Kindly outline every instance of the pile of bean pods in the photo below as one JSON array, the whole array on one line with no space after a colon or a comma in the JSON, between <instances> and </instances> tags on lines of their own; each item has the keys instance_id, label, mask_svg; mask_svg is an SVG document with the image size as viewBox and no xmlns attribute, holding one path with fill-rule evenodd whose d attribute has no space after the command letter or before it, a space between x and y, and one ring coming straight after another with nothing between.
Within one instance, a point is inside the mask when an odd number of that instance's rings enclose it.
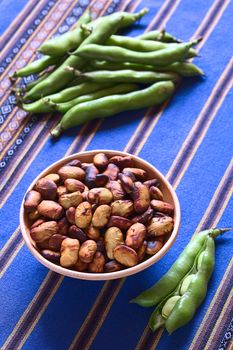
<instances>
[{"instance_id":1,"label":"pile of bean pods","mask_svg":"<svg viewBox=\"0 0 233 350\"><path fill-rule=\"evenodd\" d=\"M177 329L188 323L193 317L197 309L204 299L206 295L208 282L214 269L215 259L215 243L214 239L219 235L233 228L221 229L216 228L203 231L196 235L194 239L190 241L184 250L169 270L155 285L141 293L141 294L131 301L132 302L144 307L157 306L149 319L149 326L153 332L162 326L165 326L166 330L171 334Z\"/></svg>"},{"instance_id":2,"label":"pile of bean pods","mask_svg":"<svg viewBox=\"0 0 233 350\"><path fill-rule=\"evenodd\" d=\"M119 12L92 20L90 12L86 12L79 20L74 29L44 43L38 50L44 56L16 71L11 79L15 84L18 78L36 74L37 79L25 86L14 87L19 107L30 113L60 112L64 114L60 122L50 133L54 136L59 136L62 131L81 124L96 118L111 116L122 111L148 107L161 104L173 94L175 86L182 76L194 76L203 75L202 69L185 60L198 55L193 47L200 39L185 43L181 42L165 31L151 31L134 38L115 34L119 29L132 25L149 11L145 8L136 13Z\"/></svg>"}]
</instances>

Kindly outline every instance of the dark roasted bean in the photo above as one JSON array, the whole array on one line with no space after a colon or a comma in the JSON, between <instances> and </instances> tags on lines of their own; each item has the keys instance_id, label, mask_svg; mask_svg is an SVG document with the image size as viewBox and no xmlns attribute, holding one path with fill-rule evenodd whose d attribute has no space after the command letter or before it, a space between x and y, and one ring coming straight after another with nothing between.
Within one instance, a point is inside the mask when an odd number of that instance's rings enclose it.
<instances>
[{"instance_id":1,"label":"dark roasted bean","mask_svg":"<svg viewBox=\"0 0 233 350\"><path fill-rule=\"evenodd\" d=\"M122 186L126 193L128 193L128 194L133 192L134 188L134 183L132 179L128 175L120 173L119 175L118 173L118 178L120 179L121 183Z\"/></svg>"},{"instance_id":2,"label":"dark roasted bean","mask_svg":"<svg viewBox=\"0 0 233 350\"><path fill-rule=\"evenodd\" d=\"M151 220L151 217L152 219L154 213L153 209L149 207L144 213L140 214L139 214L135 216L131 219L133 223L137 223L138 222L144 224L150 220Z\"/></svg>"},{"instance_id":3,"label":"dark roasted bean","mask_svg":"<svg viewBox=\"0 0 233 350\"><path fill-rule=\"evenodd\" d=\"M111 164L108 164L107 168L104 173L104 174L108 176L109 180L116 180L118 176L120 170L119 169L115 164L109 163Z\"/></svg>"},{"instance_id":4,"label":"dark roasted bean","mask_svg":"<svg viewBox=\"0 0 233 350\"><path fill-rule=\"evenodd\" d=\"M123 230L126 229L127 229L132 225L132 221L124 217L116 216L111 216L108 222L107 227L117 227Z\"/></svg>"},{"instance_id":5,"label":"dark roasted bean","mask_svg":"<svg viewBox=\"0 0 233 350\"><path fill-rule=\"evenodd\" d=\"M70 207L70 208L66 210L66 217L69 223L73 225L74 223L75 225L75 214L76 208L74 207Z\"/></svg>"},{"instance_id":6,"label":"dark roasted bean","mask_svg":"<svg viewBox=\"0 0 233 350\"><path fill-rule=\"evenodd\" d=\"M31 212L37 209L37 207L41 201L42 198L40 193L38 191L32 190L28 192L25 197L24 206L25 211L30 212Z\"/></svg>"},{"instance_id":7,"label":"dark roasted bean","mask_svg":"<svg viewBox=\"0 0 233 350\"><path fill-rule=\"evenodd\" d=\"M49 240L49 249L56 251L60 251L62 241L66 238L68 237L66 236L65 236L58 234L56 234L52 236Z\"/></svg>"},{"instance_id":8,"label":"dark roasted bean","mask_svg":"<svg viewBox=\"0 0 233 350\"><path fill-rule=\"evenodd\" d=\"M60 261L60 256L61 256L60 252L55 252L51 250L47 249L45 249L40 252L43 257L52 262L58 264Z\"/></svg>"},{"instance_id":9,"label":"dark roasted bean","mask_svg":"<svg viewBox=\"0 0 233 350\"><path fill-rule=\"evenodd\" d=\"M95 187L95 183L96 177L99 172L95 165L91 164L93 165L88 166L85 171L86 175L85 176L85 183L89 188L93 188Z\"/></svg>"},{"instance_id":10,"label":"dark roasted bean","mask_svg":"<svg viewBox=\"0 0 233 350\"><path fill-rule=\"evenodd\" d=\"M70 225L68 232L68 236L72 238L77 239L82 243L88 239L88 238L85 232L81 229L74 225L72 225L71 227Z\"/></svg>"},{"instance_id":11,"label":"dark roasted bean","mask_svg":"<svg viewBox=\"0 0 233 350\"><path fill-rule=\"evenodd\" d=\"M118 166L120 170L121 170L127 167L132 167L133 165L133 161L131 157L129 156L114 156L109 159L109 163L112 163Z\"/></svg>"},{"instance_id":12,"label":"dark roasted bean","mask_svg":"<svg viewBox=\"0 0 233 350\"><path fill-rule=\"evenodd\" d=\"M42 195L43 199L46 199L55 200L57 195L57 186L54 181L51 180L47 178L43 178L38 180L35 186L35 190L37 191Z\"/></svg>"}]
</instances>

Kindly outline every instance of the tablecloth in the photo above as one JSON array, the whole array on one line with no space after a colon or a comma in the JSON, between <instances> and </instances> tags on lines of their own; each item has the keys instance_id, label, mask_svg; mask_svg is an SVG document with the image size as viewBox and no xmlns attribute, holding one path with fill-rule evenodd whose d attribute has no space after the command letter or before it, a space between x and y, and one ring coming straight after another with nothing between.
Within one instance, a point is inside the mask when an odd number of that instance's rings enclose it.
<instances>
[{"instance_id":1,"label":"tablecloth","mask_svg":"<svg viewBox=\"0 0 233 350\"><path fill-rule=\"evenodd\" d=\"M194 233L208 227L227 227L233 225L232 174L233 127L232 86L233 79L232 34L233 3L229 0L132 0L32 0L0 1L1 25L0 93L1 97L0 134L1 211L0 222L0 349L5 350L61 350L65 349L120 350L188 350L223 350L232 348L233 320L233 303L232 292L233 272L232 259L233 237L231 232L216 241L216 264L214 274L210 281L207 297L190 323L170 336L162 329L153 334L146 325L152 309L144 309L129 303L130 299L159 279L169 268L184 248ZM178 238L172 247L160 261L144 271L126 279L103 282L82 281L63 277L46 269L30 253L23 241L19 225L19 208L24 194L31 181L48 165L66 155L81 151L101 148L123 150L137 155L150 162L165 174L176 190L181 204L182 218ZM195 60L207 75L203 79L185 78L168 104L156 109L131 111L103 120L97 120L65 133L57 142L52 142L48 133L57 120L48 115L29 116L15 106L15 97L10 93L8 76L34 58L34 52L45 39L66 32L73 25L84 11L90 7L95 16L106 14L122 9L133 11L146 7L150 8L149 13L136 25L128 30L128 34L134 36L146 30L166 27L169 32L184 40L194 37L203 36L203 41L198 45L199 55ZM30 75L24 82L32 80Z\"/></svg>"}]
</instances>

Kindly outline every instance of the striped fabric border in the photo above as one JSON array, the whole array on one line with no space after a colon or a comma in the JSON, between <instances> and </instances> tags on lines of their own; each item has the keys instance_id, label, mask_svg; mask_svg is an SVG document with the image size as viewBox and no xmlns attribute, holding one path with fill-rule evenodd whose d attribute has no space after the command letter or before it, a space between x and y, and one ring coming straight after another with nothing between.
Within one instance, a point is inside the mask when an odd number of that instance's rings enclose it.
<instances>
[{"instance_id":1,"label":"striped fabric border","mask_svg":"<svg viewBox=\"0 0 233 350\"><path fill-rule=\"evenodd\" d=\"M224 337L222 338L220 343L218 347L218 350L224 350L229 349L227 350L232 350L233 346L233 318L232 318L226 330L225 331Z\"/></svg>"},{"instance_id":2,"label":"striped fabric border","mask_svg":"<svg viewBox=\"0 0 233 350\"><path fill-rule=\"evenodd\" d=\"M4 49L2 55L6 51L5 59L1 63L1 73L0 93L0 97L4 96L3 97L3 102L5 99L8 95L2 95L7 91L10 84L7 77L7 74L13 74L12 66L16 59L25 47L25 44L28 44L26 40L31 40L44 24L47 17L51 17L51 11L58 8L60 1L55 2L54 0L52 1L43 0L35 10L29 16L26 23L26 29L24 26L21 31L17 32L15 37L13 37L14 40L12 45L8 49L8 44ZM23 54L23 58L25 58L25 62L22 58L17 63L14 69L21 67L27 62L28 57ZM36 47L32 48L35 50Z\"/></svg>"},{"instance_id":3,"label":"striped fabric border","mask_svg":"<svg viewBox=\"0 0 233 350\"><path fill-rule=\"evenodd\" d=\"M34 9L37 2L36 0L31 0L27 2L27 3L20 13L19 13L9 26L4 32L1 36L1 41L0 50L2 51L5 47L6 43L8 44L9 43L16 32L17 31L19 31L19 29L23 23L24 23L26 18L28 17L29 13L31 13L32 9ZM1 57L0 59L1 61Z\"/></svg>"},{"instance_id":4,"label":"striped fabric border","mask_svg":"<svg viewBox=\"0 0 233 350\"><path fill-rule=\"evenodd\" d=\"M35 130L37 128L42 126L42 132L43 130L43 126L45 126L48 115L43 117L44 121L44 125L42 122L42 125L38 122L38 118L33 117L30 121L31 125L27 125L27 127L25 127L26 122L23 122L19 129L16 133L14 137L12 138L11 143L15 142L14 143L13 147L10 147L8 141L8 149L6 152L6 157L3 157L2 167L5 171L7 169L6 164L11 158L12 160L12 154L16 155L16 151L19 146L16 144L20 142L20 146L22 150L22 145L23 141L29 137L30 137L30 131L35 133L33 134L36 135ZM73 6L69 7L67 7L68 12L71 14L71 12L80 9L79 5L74 4ZM59 22L50 34L50 35L54 34L55 31L61 23L61 19L62 21L67 17L67 13L65 12ZM14 112L13 116L16 121L19 113L20 114L22 119L22 112L24 116L25 115L27 115L25 113L16 109L15 114ZM12 125L12 121L8 121L8 126ZM74 19L74 14L71 18L70 19ZM69 21L69 17L68 16L68 20L65 21ZM85 6L83 9L85 10ZM57 14L56 12L56 16L57 18ZM78 15L80 14L79 12ZM47 24L48 25L49 21ZM13 119L12 117L11 120ZM14 120L13 123L14 125ZM21 129L21 134L20 132Z\"/></svg>"},{"instance_id":5,"label":"striped fabric border","mask_svg":"<svg viewBox=\"0 0 233 350\"><path fill-rule=\"evenodd\" d=\"M5 104L8 98L12 97L10 94L10 82L8 76L12 74L14 70L18 69L26 64L30 62L35 58L34 55L35 50L38 48L45 38L49 38L55 31L58 27L57 20L63 20L67 17L67 12L70 12L70 4L72 0L58 0L56 4L53 9L55 11L56 9L55 15L53 11L47 18L44 14L43 18L38 26L32 33L27 31L27 36L23 37L20 41L22 43L16 54L14 54L11 60L10 65L5 69L1 78L1 83L4 87L3 92L6 92L2 101L3 105ZM8 121L7 125L3 124L2 129L4 126L6 131L10 132L9 127L9 115L13 109L12 107L9 111L4 113L3 122L8 117L7 121ZM75 3L71 8L71 10L75 7ZM18 110L14 105L14 109L17 111ZM24 79L27 81L31 77ZM39 21L38 17L35 22ZM25 42L27 46L24 47ZM24 115L27 114L23 111ZM43 11L40 13L43 14ZM33 25L31 29L32 31ZM27 38L29 39L27 42Z\"/></svg>"},{"instance_id":6,"label":"striped fabric border","mask_svg":"<svg viewBox=\"0 0 233 350\"><path fill-rule=\"evenodd\" d=\"M232 317L233 311L233 288L232 288L226 301L222 309L219 317L217 321L214 326L213 330L210 336L204 349L205 350L211 350L218 340L222 338L223 332L225 332L226 327L229 323ZM233 270L228 283L233 286ZM229 311L226 313L227 309Z\"/></svg>"},{"instance_id":7,"label":"striped fabric border","mask_svg":"<svg viewBox=\"0 0 233 350\"><path fill-rule=\"evenodd\" d=\"M37 4L35 0L30 0L26 5L22 11L15 19L5 32L3 33L2 38L3 40L1 44L2 45L1 58L1 62L4 56L6 60L6 55L11 55L13 49L13 45L17 44L17 40L21 38L20 36L23 32L25 36L30 25L36 20L38 15L40 11L44 11L48 4L49 0L44 0ZM10 63L9 57L5 63L6 65ZM56 3L52 1L49 6L50 7ZM19 26L17 30L15 30L15 26ZM23 45L22 41L19 45ZM10 35L10 40L9 38Z\"/></svg>"}]
</instances>

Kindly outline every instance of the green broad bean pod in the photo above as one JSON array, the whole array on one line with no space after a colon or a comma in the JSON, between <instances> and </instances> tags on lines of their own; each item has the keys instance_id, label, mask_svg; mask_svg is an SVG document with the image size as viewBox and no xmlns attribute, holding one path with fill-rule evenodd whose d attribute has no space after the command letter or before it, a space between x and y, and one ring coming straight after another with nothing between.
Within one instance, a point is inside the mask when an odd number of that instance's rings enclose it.
<instances>
[{"instance_id":1,"label":"green broad bean pod","mask_svg":"<svg viewBox=\"0 0 233 350\"><path fill-rule=\"evenodd\" d=\"M57 103L66 102L84 94L98 90L100 86L98 83L86 82L85 82L81 84L76 84L67 88L56 93L51 95L47 95L45 98L50 100L55 103ZM109 84L105 84L104 87L110 86L109 85ZM24 96L27 97L27 96L28 95Z\"/></svg>"},{"instance_id":2,"label":"green broad bean pod","mask_svg":"<svg viewBox=\"0 0 233 350\"><path fill-rule=\"evenodd\" d=\"M91 101L102 97L109 96L113 94L117 94L126 93L137 90L138 89L137 85L133 84L120 84L113 86L109 84L103 89L97 91L91 92L88 94L82 95L71 100L66 102L58 103L54 103L51 99L45 98L30 104L25 104L21 107L26 111L32 113L38 113L51 112L55 110L60 112L64 114L65 113L72 108L77 105L87 101Z\"/></svg>"},{"instance_id":3,"label":"green broad bean pod","mask_svg":"<svg viewBox=\"0 0 233 350\"><path fill-rule=\"evenodd\" d=\"M165 73L148 71L139 71L129 70L121 70L109 71L105 70L93 71L82 73L79 71L73 70L74 75L78 77L79 76L81 80L87 80L92 82L101 83L107 83L114 82L112 83L123 82L149 84L154 83L160 81L168 81L170 80L176 82L180 80L178 75L176 73L170 72Z\"/></svg>"},{"instance_id":4,"label":"green broad bean pod","mask_svg":"<svg viewBox=\"0 0 233 350\"><path fill-rule=\"evenodd\" d=\"M166 69L167 69L180 75L185 77L198 76L203 76L205 75L203 71L196 65L192 63L188 62L175 62L172 64L167 66ZM160 67L159 71L162 71L162 68Z\"/></svg>"},{"instance_id":5,"label":"green broad bean pod","mask_svg":"<svg viewBox=\"0 0 233 350\"><path fill-rule=\"evenodd\" d=\"M36 60L22 68L15 72L14 75L16 77L24 77L33 74L41 73L43 70L50 66L56 65L61 63L61 62L65 59L60 57L55 57L45 56L41 58Z\"/></svg>"},{"instance_id":6,"label":"green broad bean pod","mask_svg":"<svg viewBox=\"0 0 233 350\"><path fill-rule=\"evenodd\" d=\"M193 277L197 272L197 266L199 258L203 253L206 247L206 240L208 239L208 235L202 246L196 256L193 264L191 268L187 273L181 280L176 288L160 301L160 302L156 307L151 316L149 320L149 326L153 332L162 326L164 326L167 318L172 311L176 304L176 303L181 297L188 289Z\"/></svg>"},{"instance_id":7,"label":"green broad bean pod","mask_svg":"<svg viewBox=\"0 0 233 350\"><path fill-rule=\"evenodd\" d=\"M90 58L94 59L98 56L98 59L116 62L130 62L134 63L147 64L157 66L157 65L164 66L187 58L188 53L190 48L199 41L194 41L189 43L175 44L170 48L149 52L138 52L119 47L112 46L108 46L93 44L89 44L79 48L76 54L82 57Z\"/></svg>"},{"instance_id":8,"label":"green broad bean pod","mask_svg":"<svg viewBox=\"0 0 233 350\"><path fill-rule=\"evenodd\" d=\"M83 67L86 63L86 59L84 58L73 56L68 57L62 65L58 68L47 78L30 90L27 97L30 99L34 100L50 94L54 93L60 90L66 86L73 78L73 74L64 70L69 66L79 69ZM100 22L87 38L82 42L79 48L88 44L95 43L101 44L103 43L122 26L126 26L134 23L138 19L147 12L145 9L135 14L132 14L124 12L118 12L108 16L100 18Z\"/></svg>"},{"instance_id":9,"label":"green broad bean pod","mask_svg":"<svg viewBox=\"0 0 233 350\"><path fill-rule=\"evenodd\" d=\"M95 100L106 96L110 96L116 94L120 94L127 93L138 90L138 86L134 84L120 84L113 86L109 86L108 88L102 89L99 90L89 94L80 96L70 101L62 103L56 104L55 107L56 110L62 113L66 113L69 110L75 106L84 102Z\"/></svg>"},{"instance_id":10,"label":"green broad bean pod","mask_svg":"<svg viewBox=\"0 0 233 350\"><path fill-rule=\"evenodd\" d=\"M99 83L96 83L87 82L67 88L57 93L50 95L49 95L34 102L30 103L26 103L22 104L22 109L30 113L43 113L48 112L55 109L54 106L55 104L62 103L66 102L85 94L93 92L99 90L100 86ZM101 86L106 88L113 85L111 84L101 84L103 85ZM25 98L25 100L27 95L26 93ZM53 108L51 107L53 104Z\"/></svg>"},{"instance_id":11,"label":"green broad bean pod","mask_svg":"<svg viewBox=\"0 0 233 350\"><path fill-rule=\"evenodd\" d=\"M98 18L97 20L90 23L89 23L88 27L92 30L92 34L100 26L101 26L105 23L106 23L110 20L119 20L121 17L120 25L118 29L126 27L132 25L138 20L142 17L148 12L148 8L143 8L143 9L136 13L121 12L117 12L107 16ZM114 34L117 30L116 30L110 35L106 35L104 31L103 29L102 33L105 37L105 40L102 41L105 42L110 36ZM73 53L75 56L79 49L79 47L78 46L77 48Z\"/></svg>"},{"instance_id":12,"label":"green broad bean pod","mask_svg":"<svg viewBox=\"0 0 233 350\"><path fill-rule=\"evenodd\" d=\"M146 40L152 40L165 42L169 43L171 42L176 43L180 43L181 41L170 34L164 30L160 31L156 30L154 30L142 34L136 37L139 39Z\"/></svg>"},{"instance_id":13,"label":"green broad bean pod","mask_svg":"<svg viewBox=\"0 0 233 350\"><path fill-rule=\"evenodd\" d=\"M59 65L59 63L53 66L54 67L49 67L49 69L43 72L36 77L38 78L28 84L22 89L24 92L27 92L39 83L46 79Z\"/></svg>"},{"instance_id":14,"label":"green broad bean pod","mask_svg":"<svg viewBox=\"0 0 233 350\"><path fill-rule=\"evenodd\" d=\"M122 23L122 27L131 25L132 24L146 14L148 10L147 9L143 9L136 14L131 14L124 12L118 12L105 17L100 17L95 20L91 21L91 15L89 11L87 11L86 16L81 17L78 24L77 22L78 28L61 35L42 44L38 51L44 54L54 56L60 56L77 49L85 38L88 36L88 31L84 31L80 28L84 24L89 24L91 30L95 30L98 25L102 25L103 20L111 16L111 18L115 18L119 16L124 16L124 20Z\"/></svg>"},{"instance_id":15,"label":"green broad bean pod","mask_svg":"<svg viewBox=\"0 0 233 350\"><path fill-rule=\"evenodd\" d=\"M122 47L135 51L147 52L160 50L169 47L169 45L173 45L174 44L165 43L158 41L152 41L140 39L134 37L130 37L117 35L113 35L106 41L106 45L113 46L117 46Z\"/></svg>"},{"instance_id":16,"label":"green broad bean pod","mask_svg":"<svg viewBox=\"0 0 233 350\"><path fill-rule=\"evenodd\" d=\"M120 63L103 61L93 60L90 63L90 71L92 66L94 69L105 70L118 70L129 69L137 71L147 71L170 72L174 72L182 76L203 76L204 72L196 65L192 63L188 62L175 62L169 65L165 66L160 66L144 65L133 63L126 62Z\"/></svg>"},{"instance_id":17,"label":"green broad bean pod","mask_svg":"<svg viewBox=\"0 0 233 350\"><path fill-rule=\"evenodd\" d=\"M146 89L121 95L114 95L87 102L82 103L69 110L63 117L61 121L56 128L52 130L51 135L55 137L59 136L62 131L71 128L96 118L107 117L123 111L154 106L162 103L172 95L175 89L174 83L170 81L155 83Z\"/></svg>"},{"instance_id":18,"label":"green broad bean pod","mask_svg":"<svg viewBox=\"0 0 233 350\"><path fill-rule=\"evenodd\" d=\"M206 247L203 253L203 257L199 268L197 272L194 276L187 290L176 303L174 307L168 317L165 323L165 327L170 334L174 332L177 329L188 323L193 317L196 311L196 310L203 301L206 295L208 282L212 274L214 268L215 258L215 243L213 237L209 236L206 243Z\"/></svg>"},{"instance_id":19,"label":"green broad bean pod","mask_svg":"<svg viewBox=\"0 0 233 350\"><path fill-rule=\"evenodd\" d=\"M215 228L217 229L212 229L203 231L199 233L192 239L166 274L157 282L150 288L146 290L140 294L135 298L131 300L131 303L135 303L141 306L145 307L149 307L154 306L158 304L171 293L176 290L176 289L182 280L192 268L195 260L196 256L201 252L202 248L206 241L208 236L216 237L218 235L223 233L229 229L219 229Z\"/></svg>"},{"instance_id":20,"label":"green broad bean pod","mask_svg":"<svg viewBox=\"0 0 233 350\"><path fill-rule=\"evenodd\" d=\"M154 51L171 48L177 44L171 43L166 43L158 41L152 41L135 38L123 36L116 35L112 35L107 41L106 44L110 46L114 46L121 47L131 50L141 52L149 52ZM190 47L188 54L187 53L187 58L189 58L197 56L197 51L191 48Z\"/></svg>"},{"instance_id":21,"label":"green broad bean pod","mask_svg":"<svg viewBox=\"0 0 233 350\"><path fill-rule=\"evenodd\" d=\"M85 31L81 30L80 27L82 24L86 24L90 22L92 20L90 11L85 11L85 13L81 16L76 25L77 28L71 31L69 31L55 38L49 40L42 44L38 50L40 52L46 55L55 56L60 56L64 55L68 52L77 48L81 43L88 35Z\"/></svg>"}]
</instances>

